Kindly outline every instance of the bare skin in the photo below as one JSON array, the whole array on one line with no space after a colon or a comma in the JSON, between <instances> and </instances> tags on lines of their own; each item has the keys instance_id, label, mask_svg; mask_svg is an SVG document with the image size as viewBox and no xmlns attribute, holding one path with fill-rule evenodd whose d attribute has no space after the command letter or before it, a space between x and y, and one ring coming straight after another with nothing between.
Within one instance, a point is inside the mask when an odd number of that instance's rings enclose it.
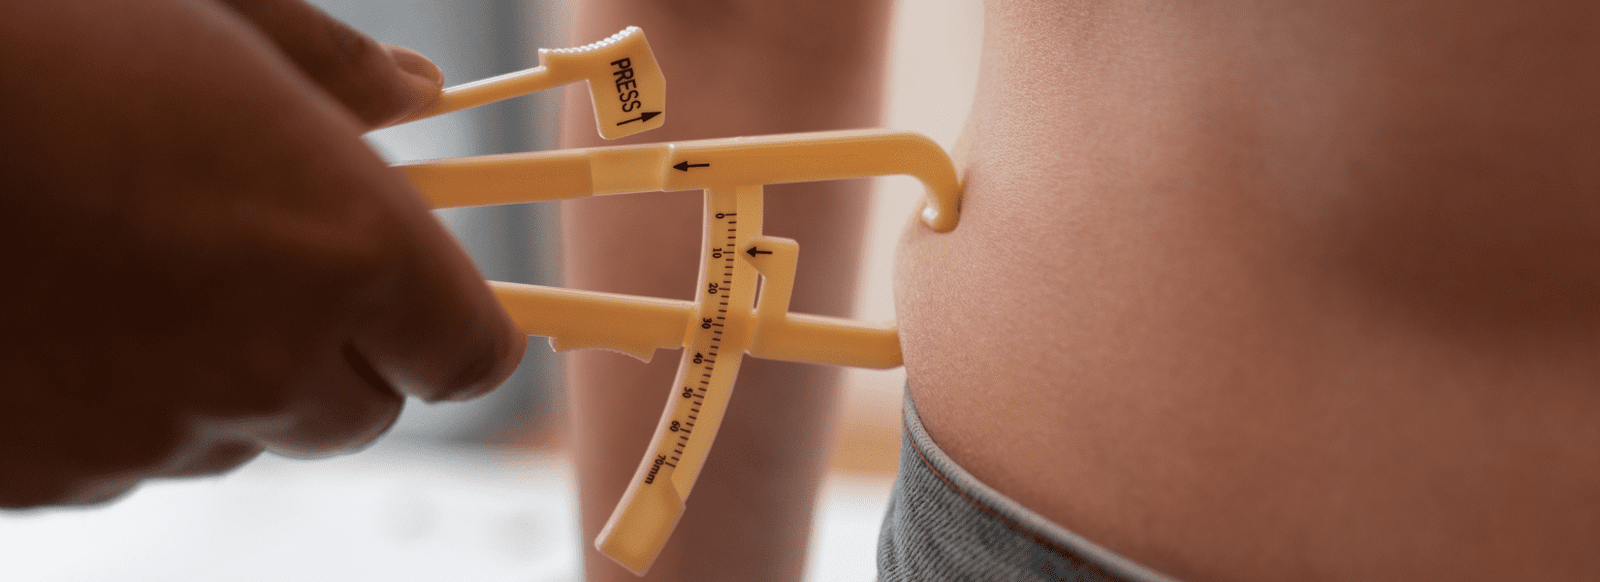
<instances>
[{"instance_id":1,"label":"bare skin","mask_svg":"<svg viewBox=\"0 0 1600 582\"><path fill-rule=\"evenodd\" d=\"M1033 510L1143 564L1188 580L1590 580L1600 577L1600 389L1600 162L1597 10L1582 2L1498 3L1415 7L1383 2L1128 3L995 0L989 5L978 97L956 160L967 184L961 225L948 235L910 225L897 264L897 305L910 389L935 440L973 474ZM790 461L750 454L708 472L654 578L793 579L793 569L747 570L752 561L795 555L800 530L740 511L796 505L783 499L812 493L792 480L812 452L776 447L785 430L813 426L816 406L764 409L764 426L718 444L794 456ZM591 536L621 489L656 417L671 365L632 378L617 358L576 357L573 370L586 530ZM671 126L750 132L803 129L716 123L755 110L768 94L728 96L829 67L779 68L752 84L735 63L769 52L773 35L735 36L725 20L645 14L666 66L682 50L695 68L724 59L722 76L667 75L733 116L676 118ZM616 257L698 241L693 228L648 230L660 214L630 215L621 206L578 208L568 219L569 258ZM691 286L691 251L677 264L643 257L626 273L596 280L583 264L568 264L578 285L649 294L648 280L670 281L666 295ZM627 578L591 551L589 576ZM726 533L752 523L764 524L759 544ZM691 199L671 211L676 224L696 223ZM702 3L683 3L667 13L705 16ZM744 384L728 419L740 419L741 398L760 390ZM629 225L597 236L600 217Z\"/></svg>"},{"instance_id":2,"label":"bare skin","mask_svg":"<svg viewBox=\"0 0 1600 582\"><path fill-rule=\"evenodd\" d=\"M962 222L950 235L910 228L897 261L897 301L910 388L932 437L971 473L1035 511L1137 561L1188 580L1594 580L1600 570L1600 274L1600 71L1600 11L1587 2L1479 2L1446 6L1372 2L1166 3L995 1L988 6L982 76L958 165L967 183Z\"/></svg>"},{"instance_id":3,"label":"bare skin","mask_svg":"<svg viewBox=\"0 0 1600 582\"><path fill-rule=\"evenodd\" d=\"M362 132L402 118L436 96L442 77L432 63L410 51L380 45L297 0L7 2L0 11L0 95L0 164L7 186L0 198L0 248L7 275L0 302L0 508L101 502L126 492L146 478L222 472L267 449L302 457L355 449L391 425L408 394L430 400L465 398L491 390L515 368L526 340L495 302L478 272L408 184L358 139Z\"/></svg>"}]
</instances>

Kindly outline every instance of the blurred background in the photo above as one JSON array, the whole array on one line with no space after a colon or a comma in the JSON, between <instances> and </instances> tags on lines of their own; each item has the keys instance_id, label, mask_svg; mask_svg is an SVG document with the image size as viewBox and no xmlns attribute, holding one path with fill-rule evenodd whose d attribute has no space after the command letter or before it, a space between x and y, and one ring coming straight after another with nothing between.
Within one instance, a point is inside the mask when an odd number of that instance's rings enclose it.
<instances>
[{"instance_id":1,"label":"blurred background","mask_svg":"<svg viewBox=\"0 0 1600 582\"><path fill-rule=\"evenodd\" d=\"M500 390L478 401L425 406L413 400L393 429L365 452L311 462L264 456L229 475L204 479L154 482L105 508L0 513L0 581L383 580L571 581L581 579L579 549L575 484L563 443L561 358L535 337L519 371ZM566 2L555 0L311 0L323 9L383 42L412 47L441 65L448 86L537 65L537 49L575 46L599 39L565 38ZM807 577L811 580L873 580L877 531L897 462L903 370L852 370L847 377L832 464L818 507ZM981 38L981 0L900 0L892 28L885 126L920 131L951 150L972 100ZM558 93L551 91L370 133L370 144L391 162L547 149L555 146ZM490 279L557 285L555 206L535 204L438 212ZM856 318L871 321L893 320L890 274L894 241L920 203L922 188L911 178L878 179ZM672 46L652 46L670 75Z\"/></svg>"}]
</instances>

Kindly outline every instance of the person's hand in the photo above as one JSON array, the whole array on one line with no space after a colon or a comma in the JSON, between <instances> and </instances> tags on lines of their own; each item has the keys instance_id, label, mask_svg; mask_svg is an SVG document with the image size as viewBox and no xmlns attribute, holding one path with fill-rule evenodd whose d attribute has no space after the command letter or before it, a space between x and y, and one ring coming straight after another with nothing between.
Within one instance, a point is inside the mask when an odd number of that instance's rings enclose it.
<instances>
[{"instance_id":1,"label":"person's hand","mask_svg":"<svg viewBox=\"0 0 1600 582\"><path fill-rule=\"evenodd\" d=\"M495 302L478 272L408 184L358 138L419 108L439 92L439 69L415 53L378 44L297 0L76 0L55 2L8 2L0 7L0 255L0 507L102 502L134 487L142 478L220 472L252 458L263 448L291 455L315 455L358 447L382 433L398 415L405 394L431 400L469 398L496 387L516 367L526 340Z\"/></svg>"}]
</instances>

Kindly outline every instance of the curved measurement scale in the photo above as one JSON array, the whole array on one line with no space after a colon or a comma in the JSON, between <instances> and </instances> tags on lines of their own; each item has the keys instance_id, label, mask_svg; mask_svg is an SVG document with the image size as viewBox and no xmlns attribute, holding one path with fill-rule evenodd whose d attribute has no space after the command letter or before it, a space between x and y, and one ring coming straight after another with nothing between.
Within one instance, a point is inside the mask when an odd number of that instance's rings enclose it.
<instances>
[{"instance_id":1,"label":"curved measurement scale","mask_svg":"<svg viewBox=\"0 0 1600 582\"><path fill-rule=\"evenodd\" d=\"M953 229L958 219L960 188L948 155L932 141L911 131L853 130L501 155L431 161L397 166L438 207L473 206L652 191L705 190L705 229L699 287L694 301L679 301L496 282L492 284L499 299L526 333L549 337L555 351L604 347L648 360L657 348L684 348L677 379L649 449L619 505L595 543L600 550L634 572L644 574L678 523L719 427L743 356L838 365L885 368L901 365L898 335L893 325L870 325L850 320L788 312L798 254L797 242L762 234L763 185L901 174L917 177L929 190L922 218L929 227L942 232Z\"/></svg>"},{"instance_id":2,"label":"curved measurement scale","mask_svg":"<svg viewBox=\"0 0 1600 582\"><path fill-rule=\"evenodd\" d=\"M582 348L612 349L648 361L657 348L684 348L677 379L649 449L619 505L595 542L600 550L640 576L648 570L681 517L722 420L743 355L824 364L885 368L901 365L897 329L788 311L798 256L798 243L762 234L763 185L900 174L918 177L929 189L922 221L937 232L953 230L958 218L960 190L950 159L934 142L913 132L865 130L724 139L439 160L396 165L437 208L545 201L605 194L696 189L705 190L705 238L696 300L676 301L491 281L498 299L527 334L549 337L556 352ZM659 127L664 121L664 78L640 29L630 27L605 40L575 49L541 50L539 67L444 90L435 102L403 123L578 81L588 81L601 136L609 140Z\"/></svg>"},{"instance_id":3,"label":"curved measurement scale","mask_svg":"<svg viewBox=\"0 0 1600 582\"><path fill-rule=\"evenodd\" d=\"M762 188L758 186L708 189L705 196L706 229L700 278L701 297L695 302L674 388L646 454L621 501L595 542L599 550L639 575L647 571L684 512L685 502L701 471L724 414L745 351L751 346L754 329L750 309L755 303L756 270L750 262L739 258L742 249L759 250L754 240L761 231ZM893 346L884 345L898 355L898 338L890 336Z\"/></svg>"}]
</instances>

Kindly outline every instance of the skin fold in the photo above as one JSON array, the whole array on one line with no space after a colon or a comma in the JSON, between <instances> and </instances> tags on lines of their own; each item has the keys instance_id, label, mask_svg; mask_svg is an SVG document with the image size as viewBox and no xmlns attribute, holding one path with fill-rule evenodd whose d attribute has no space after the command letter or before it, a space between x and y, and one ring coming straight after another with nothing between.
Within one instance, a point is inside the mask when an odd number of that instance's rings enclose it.
<instances>
[{"instance_id":1,"label":"skin fold","mask_svg":"<svg viewBox=\"0 0 1600 582\"><path fill-rule=\"evenodd\" d=\"M1147 566L1186 580L1590 580L1600 575L1600 422L1600 196L1600 113L1592 105L1600 87L1600 15L1586 2L1476 2L1446 6L1375 2L1126 2L995 0L987 4L978 94L955 160L966 185L961 224L944 235L910 221L896 260L896 305L910 391L935 442L976 477L1045 517ZM715 117L678 109L661 140L824 128L825 123L771 123L850 103L832 47L864 48L886 30L823 8L811 15L835 25L760 27L771 11L746 3L586 3L578 19L585 39L639 22L658 46L678 104L714 103ZM795 579L807 513L763 510L807 507L815 487L792 471L812 459L821 404L787 405L746 370L727 419L759 418L760 427L725 427L683 522L651 579ZM570 205L565 223L570 286L680 297L693 286L698 196L673 202L587 201ZM586 539L603 523L648 440L670 382L672 356L650 372L611 354L578 354L570 361ZM631 579L590 549L586 574L597 579ZM800 235L806 270L814 242ZM814 394L810 381L778 385Z\"/></svg>"},{"instance_id":2,"label":"skin fold","mask_svg":"<svg viewBox=\"0 0 1600 582\"><path fill-rule=\"evenodd\" d=\"M966 186L961 225L942 235L910 222L896 260L896 306L910 390L932 438L971 474L1033 511L1133 560L1185 580L1592 580L1600 577L1600 257L1600 34L1600 9L1581 1L1415 4L1374 1L1135 2L991 0L975 104L955 160ZM415 53L379 45L296 1L102 0L0 6L0 176L0 243L6 283L0 290L0 507L102 502L148 478L222 471L266 449L306 456L359 447L392 423L404 398L459 399L488 391L510 373L525 345L468 260L410 189L358 137L418 109L438 90L439 71ZM672 124L635 142L877 126L888 3L595 0L576 7L575 38L600 39L632 23L648 30L673 89ZM690 508L649 579L799 579L838 376L831 369L749 360ZM698 193L564 202L567 287L669 297L693 294L700 226ZM673 353L647 366L610 352L579 352L567 360L584 538L592 540L630 478L671 387ZM863 183L770 188L767 232L802 242L794 311L847 315L865 201ZM597 146L586 96L570 93L565 146ZM585 544L587 580L634 580Z\"/></svg>"},{"instance_id":3,"label":"skin fold","mask_svg":"<svg viewBox=\"0 0 1600 582\"><path fill-rule=\"evenodd\" d=\"M911 391L933 439L969 472L1032 510L1134 560L1186 580L1590 580L1600 573L1600 356L1600 115L1592 105L1600 85L1600 12L1585 2L1477 2L1444 6L1380 2L995 2L988 3L981 77L958 165L966 184L961 225L948 235L908 229L897 260L897 306Z\"/></svg>"}]
</instances>

